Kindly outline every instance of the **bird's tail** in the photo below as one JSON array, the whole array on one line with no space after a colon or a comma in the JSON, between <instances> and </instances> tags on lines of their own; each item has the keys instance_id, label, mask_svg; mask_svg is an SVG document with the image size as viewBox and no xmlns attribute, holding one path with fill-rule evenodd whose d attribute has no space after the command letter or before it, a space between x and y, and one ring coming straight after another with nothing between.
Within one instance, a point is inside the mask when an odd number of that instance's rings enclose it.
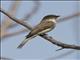
<instances>
[{"instance_id":1,"label":"bird's tail","mask_svg":"<svg viewBox=\"0 0 80 60\"><path fill-rule=\"evenodd\" d=\"M32 38L34 37L29 37L31 38L27 38L21 42L21 44L16 48L21 48Z\"/></svg>"}]
</instances>

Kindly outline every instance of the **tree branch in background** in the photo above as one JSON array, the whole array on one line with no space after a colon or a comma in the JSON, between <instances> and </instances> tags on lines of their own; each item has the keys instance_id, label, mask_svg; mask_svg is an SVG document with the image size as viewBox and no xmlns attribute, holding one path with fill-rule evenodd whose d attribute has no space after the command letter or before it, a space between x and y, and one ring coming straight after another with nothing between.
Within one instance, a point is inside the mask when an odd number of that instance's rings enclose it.
<instances>
[{"instance_id":1,"label":"tree branch in background","mask_svg":"<svg viewBox=\"0 0 80 60\"><path fill-rule=\"evenodd\" d=\"M15 36L22 33L27 31L27 29L23 29L15 32L9 33L8 33L4 36L0 38L5 39L7 37Z\"/></svg>"},{"instance_id":2,"label":"tree branch in background","mask_svg":"<svg viewBox=\"0 0 80 60\"><path fill-rule=\"evenodd\" d=\"M24 21L29 19L31 17L38 11L40 6L40 2L38 1L34 1L35 6L34 7L31 12L24 16L24 18L20 20L24 20ZM58 19L57 22L60 23L66 21L67 21L72 18L74 18L78 16L80 16L80 12L77 12L73 14L63 18ZM6 38L10 36L14 36L20 33L19 32L18 30L18 32L10 33L9 32L5 34L6 35L1 37L4 39L4 36ZM9 26L8 27L7 29L10 29L17 26L19 24L15 23L13 23ZM21 31L20 31L21 34L23 32ZM23 31L24 33L25 31L25 30ZM35 13L34 14L34 12L35 12ZM4 30L5 30L5 29L4 28ZM28 30L26 30L26 31L27 31ZM8 36L7 37L7 35L8 35Z\"/></svg>"},{"instance_id":3,"label":"tree branch in background","mask_svg":"<svg viewBox=\"0 0 80 60\"><path fill-rule=\"evenodd\" d=\"M1 29L1 37L5 36L8 32L7 31L9 26L13 24L13 21L11 20L7 17L6 16L2 22ZM15 15L15 13L16 13L18 8L17 8L20 4L20 2L14 1L11 6L8 13L12 14L10 15Z\"/></svg>"},{"instance_id":4,"label":"tree branch in background","mask_svg":"<svg viewBox=\"0 0 80 60\"><path fill-rule=\"evenodd\" d=\"M34 9L30 9L32 10L27 14L25 14L23 18L20 20L27 21L32 17L32 16L36 14L40 7L40 2L38 1L34 1L34 5L35 4L33 8ZM9 28L12 28L18 25L18 24L15 23L11 25L10 24Z\"/></svg>"},{"instance_id":5,"label":"tree branch in background","mask_svg":"<svg viewBox=\"0 0 80 60\"><path fill-rule=\"evenodd\" d=\"M68 21L67 19L70 19L78 16L80 16L80 13L77 12L77 13L74 13L75 14L69 15L70 16L64 17L64 18L61 18L57 20L58 23L61 23L61 22ZM5 38L9 37L9 36L14 36L20 33L19 32L22 33L22 32L25 32L25 30L22 31L14 32L14 33L8 33L5 35ZM4 36L2 37L4 39ZM14 27L14 25L12 25ZM18 24L16 23L18 25ZM15 26L17 26L15 25ZM8 36L7 35L8 35Z\"/></svg>"},{"instance_id":6,"label":"tree branch in background","mask_svg":"<svg viewBox=\"0 0 80 60\"><path fill-rule=\"evenodd\" d=\"M30 19L34 14L36 14L40 7L40 1L32 1L34 2L34 6L28 14L25 14L23 18L21 19L25 21Z\"/></svg>"},{"instance_id":7,"label":"tree branch in background","mask_svg":"<svg viewBox=\"0 0 80 60\"><path fill-rule=\"evenodd\" d=\"M58 19L57 21L58 23L66 21L72 18L75 18L76 16L80 16L80 12L76 12L78 13L75 13L66 17Z\"/></svg>"},{"instance_id":8,"label":"tree branch in background","mask_svg":"<svg viewBox=\"0 0 80 60\"><path fill-rule=\"evenodd\" d=\"M60 23L65 21L69 21L67 20L75 17L80 16L80 13L76 12L78 13L75 13L69 16L62 18L58 19L57 22ZM6 34L5 38L6 37L17 35L15 34L20 33L19 32L18 30L18 32L16 32L13 34L12 32L11 34L9 33ZM20 31L20 32L21 33L26 31L24 30L25 31ZM19 24L15 24L15 26L17 25ZM7 34L9 34L11 35L9 35L7 36ZM14 27L14 25L11 26ZM4 36L3 35L3 37L4 37Z\"/></svg>"},{"instance_id":9,"label":"tree branch in background","mask_svg":"<svg viewBox=\"0 0 80 60\"><path fill-rule=\"evenodd\" d=\"M75 52L75 50L69 50L71 51L64 52L56 56L52 57L51 57L45 60L56 60L57 58L57 60L63 57L67 57L66 56L71 54Z\"/></svg>"},{"instance_id":10,"label":"tree branch in background","mask_svg":"<svg viewBox=\"0 0 80 60\"><path fill-rule=\"evenodd\" d=\"M40 36L47 40L48 41L62 48L71 49L73 49L80 50L80 46L72 45L66 44L59 41L58 41L50 36L49 36L46 34L41 34ZM8 13L0 8L0 12L2 12L4 14L17 23L29 29L30 30L32 30L32 28L29 24L24 22L20 20L15 18L15 17L12 16Z\"/></svg>"},{"instance_id":11,"label":"tree branch in background","mask_svg":"<svg viewBox=\"0 0 80 60\"><path fill-rule=\"evenodd\" d=\"M12 60L14 59L4 57L0 57L0 60Z\"/></svg>"},{"instance_id":12,"label":"tree branch in background","mask_svg":"<svg viewBox=\"0 0 80 60\"><path fill-rule=\"evenodd\" d=\"M1 36L2 38L5 38L10 36L14 36L15 34L19 34L19 32L21 33L27 31L28 30L18 31L18 32L14 32L14 33L9 33L9 32L6 32L8 30L17 26L18 24L17 23L13 23L13 21L9 19L8 17L5 18L2 23L3 25L1 25L2 27L1 27ZM34 2L34 6L33 9L31 9L31 11L27 14L24 15L24 17L21 20L29 20L30 17L32 17L34 14L36 14L39 9L40 6L40 2L39 1L33 1ZM20 5L20 2L19 1L17 2L17 1L13 2L12 6L10 7L10 11L8 13L10 13L11 15L14 15L16 13L17 7ZM4 31L4 30L6 30ZM9 21L10 20L10 21ZM6 33L5 33L6 32ZM7 36L8 35L8 36Z\"/></svg>"}]
</instances>

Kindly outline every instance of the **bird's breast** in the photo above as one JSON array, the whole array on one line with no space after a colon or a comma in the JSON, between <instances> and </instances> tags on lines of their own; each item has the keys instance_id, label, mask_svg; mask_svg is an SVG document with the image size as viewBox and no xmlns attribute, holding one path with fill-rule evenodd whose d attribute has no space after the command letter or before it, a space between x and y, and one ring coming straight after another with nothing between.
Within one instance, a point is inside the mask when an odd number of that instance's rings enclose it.
<instances>
[{"instance_id":1,"label":"bird's breast","mask_svg":"<svg viewBox=\"0 0 80 60\"><path fill-rule=\"evenodd\" d=\"M50 19L48 20L54 23L56 23L56 20L54 19Z\"/></svg>"}]
</instances>

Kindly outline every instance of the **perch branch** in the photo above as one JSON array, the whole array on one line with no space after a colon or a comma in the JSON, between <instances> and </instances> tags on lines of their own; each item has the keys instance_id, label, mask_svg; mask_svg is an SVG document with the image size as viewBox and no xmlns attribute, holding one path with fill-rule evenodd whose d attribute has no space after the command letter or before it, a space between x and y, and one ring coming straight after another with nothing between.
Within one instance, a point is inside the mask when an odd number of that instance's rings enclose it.
<instances>
[{"instance_id":1,"label":"perch branch","mask_svg":"<svg viewBox=\"0 0 80 60\"><path fill-rule=\"evenodd\" d=\"M18 31L13 33L9 33L8 31L6 34L3 34L6 30L13 28L18 25L17 23L13 23L13 21L9 19L7 16L4 20L5 22L3 22L3 25L2 25L3 27L1 27L2 30L1 31L2 34L1 34L1 37L3 39L7 37L13 36L19 34L28 30ZM39 9L40 6L40 1L33 1L34 2L34 5L33 7L29 13L24 15L24 17L21 20L24 20L25 21L25 20L29 20L31 16L32 17L34 14L36 14ZM12 12L12 13L10 13L12 15L15 14L16 10L17 7L20 5L20 2L15 2L12 5L10 9L10 11L9 11L8 14L9 12ZM8 25L8 27L6 27L6 23ZM5 28L6 27L6 29L2 29L2 28ZM7 21L7 20L10 20L10 21ZM9 23L11 23L10 25ZM6 19L6 21L5 20ZM7 19L6 18L7 18ZM4 30L5 30L5 31Z\"/></svg>"},{"instance_id":2,"label":"perch branch","mask_svg":"<svg viewBox=\"0 0 80 60\"><path fill-rule=\"evenodd\" d=\"M68 49L73 49L80 50L80 46L72 45L66 44L56 40L50 36L49 36L46 34L40 34L42 35L38 35L40 36L52 43L60 47ZM2 12L4 14L17 23L29 29L30 30L32 30L32 28L29 24L17 19L9 14L5 11L0 8L0 12Z\"/></svg>"},{"instance_id":3,"label":"perch branch","mask_svg":"<svg viewBox=\"0 0 80 60\"><path fill-rule=\"evenodd\" d=\"M68 21L66 20L69 19L79 16L80 16L80 13L78 12L76 13L75 13L66 17L58 19L57 22L59 23L64 21ZM19 34L19 32L21 33L26 31L18 31L18 32L11 33L7 33L5 37L5 38L11 36L13 36ZM15 25L16 27L17 22ZM4 37L5 36L1 37L4 38ZM12 27L14 26L13 24ZM23 20L22 18L21 20ZM8 36L7 37L7 35L8 35Z\"/></svg>"}]
</instances>

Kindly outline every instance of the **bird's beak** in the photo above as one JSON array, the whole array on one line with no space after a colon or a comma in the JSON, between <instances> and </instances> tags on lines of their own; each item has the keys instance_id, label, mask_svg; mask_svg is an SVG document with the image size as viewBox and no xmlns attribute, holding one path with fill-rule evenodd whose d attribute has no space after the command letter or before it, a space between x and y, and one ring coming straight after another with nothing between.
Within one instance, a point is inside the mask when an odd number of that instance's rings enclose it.
<instances>
[{"instance_id":1,"label":"bird's beak","mask_svg":"<svg viewBox=\"0 0 80 60\"><path fill-rule=\"evenodd\" d=\"M59 17L61 16L57 16L55 17Z\"/></svg>"}]
</instances>

